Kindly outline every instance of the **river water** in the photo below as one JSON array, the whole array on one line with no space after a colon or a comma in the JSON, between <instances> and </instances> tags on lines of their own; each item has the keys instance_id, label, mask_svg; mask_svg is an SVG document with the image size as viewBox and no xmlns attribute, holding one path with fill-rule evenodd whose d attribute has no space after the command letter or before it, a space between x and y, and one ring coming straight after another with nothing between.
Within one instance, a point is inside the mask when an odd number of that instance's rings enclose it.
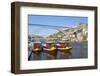
<instances>
[{"instance_id":1,"label":"river water","mask_svg":"<svg viewBox=\"0 0 100 76\"><path fill-rule=\"evenodd\" d=\"M88 58L88 46L87 42L81 42L83 43L79 42L70 42L71 47L72 45L72 50L71 48L70 52L64 52L59 50L55 50L57 51L57 53L53 55L45 52L44 51L40 53L37 54L31 51L32 50L28 51L28 59L29 61L34 60L49 60L62 59L75 59L84 58Z\"/></svg>"}]
</instances>

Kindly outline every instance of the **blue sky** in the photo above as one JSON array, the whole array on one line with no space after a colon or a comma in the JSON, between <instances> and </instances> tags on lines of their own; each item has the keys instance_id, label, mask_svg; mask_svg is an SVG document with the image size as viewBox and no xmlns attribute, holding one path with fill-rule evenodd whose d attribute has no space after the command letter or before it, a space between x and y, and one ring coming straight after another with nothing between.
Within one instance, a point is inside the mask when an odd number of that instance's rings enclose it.
<instances>
[{"instance_id":1,"label":"blue sky","mask_svg":"<svg viewBox=\"0 0 100 76\"><path fill-rule=\"evenodd\" d=\"M53 29L49 27L45 27L36 25L29 25L30 24L38 24L47 25L54 26L58 26L63 27L61 26L66 27L72 27L77 25L82 22L83 23L88 23L88 18L86 17L82 17L68 16L54 16L40 15L29 15L28 18L28 23L29 30L29 34L33 34L40 35L45 37L56 32L59 32L55 29Z\"/></svg>"}]
</instances>

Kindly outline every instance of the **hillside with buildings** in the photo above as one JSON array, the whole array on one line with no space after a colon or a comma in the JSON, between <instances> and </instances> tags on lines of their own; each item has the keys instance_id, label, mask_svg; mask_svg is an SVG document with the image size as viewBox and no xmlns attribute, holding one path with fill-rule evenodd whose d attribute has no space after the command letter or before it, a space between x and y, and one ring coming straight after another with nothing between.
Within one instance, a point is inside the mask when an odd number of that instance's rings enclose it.
<instances>
[{"instance_id":1,"label":"hillside with buildings","mask_svg":"<svg viewBox=\"0 0 100 76\"><path fill-rule=\"evenodd\" d=\"M70 41L87 41L88 33L88 27L86 23L80 23L80 24L68 29L66 29L62 31L60 31L51 35L50 34L47 38L49 41L59 39Z\"/></svg>"}]
</instances>

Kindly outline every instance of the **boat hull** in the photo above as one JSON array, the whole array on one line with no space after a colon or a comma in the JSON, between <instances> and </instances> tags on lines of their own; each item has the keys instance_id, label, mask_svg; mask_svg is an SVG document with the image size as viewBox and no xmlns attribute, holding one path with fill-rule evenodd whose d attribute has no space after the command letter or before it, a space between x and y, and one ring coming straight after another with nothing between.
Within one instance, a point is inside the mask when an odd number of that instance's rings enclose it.
<instances>
[{"instance_id":1,"label":"boat hull","mask_svg":"<svg viewBox=\"0 0 100 76\"><path fill-rule=\"evenodd\" d=\"M57 53L57 49L53 49L52 51L52 49L48 49L44 48L43 50L47 53L52 55L56 55Z\"/></svg>"},{"instance_id":2,"label":"boat hull","mask_svg":"<svg viewBox=\"0 0 100 76\"><path fill-rule=\"evenodd\" d=\"M73 48L72 47L69 47L65 48L58 48L56 49L62 52L71 52L69 51Z\"/></svg>"}]
</instances>

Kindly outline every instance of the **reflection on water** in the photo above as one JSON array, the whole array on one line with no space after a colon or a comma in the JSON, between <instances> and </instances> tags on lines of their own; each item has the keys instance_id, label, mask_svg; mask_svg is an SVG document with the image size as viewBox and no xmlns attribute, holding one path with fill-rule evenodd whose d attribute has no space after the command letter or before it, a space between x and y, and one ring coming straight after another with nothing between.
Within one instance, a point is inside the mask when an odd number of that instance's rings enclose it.
<instances>
[{"instance_id":1,"label":"reflection on water","mask_svg":"<svg viewBox=\"0 0 100 76\"><path fill-rule=\"evenodd\" d=\"M70 43L73 48L72 49L68 51L69 50L65 51L57 50L56 51L52 53L50 52L45 52L43 49L42 52L34 52L31 50L27 52L29 53L28 56L29 54L28 60L48 60L61 59L67 59L80 58L87 58L88 56L88 49L87 51L88 47L87 49L87 43L85 42L86 43L73 42L75 43Z\"/></svg>"},{"instance_id":2,"label":"reflection on water","mask_svg":"<svg viewBox=\"0 0 100 76\"><path fill-rule=\"evenodd\" d=\"M69 52L62 52L57 50L57 53L53 54L46 52L41 52L37 53L30 51L31 53L31 57L30 55L29 60L47 60L60 59L65 59L70 58L68 57L72 54Z\"/></svg>"}]
</instances>

